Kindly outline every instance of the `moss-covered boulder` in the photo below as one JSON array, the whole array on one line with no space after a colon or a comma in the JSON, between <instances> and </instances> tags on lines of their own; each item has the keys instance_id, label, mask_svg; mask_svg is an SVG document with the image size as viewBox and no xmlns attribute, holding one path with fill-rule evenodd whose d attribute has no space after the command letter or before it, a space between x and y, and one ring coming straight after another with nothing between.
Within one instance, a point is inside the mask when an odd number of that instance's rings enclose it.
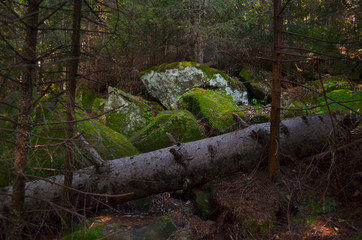
<instances>
[{"instance_id":1,"label":"moss-covered boulder","mask_svg":"<svg viewBox=\"0 0 362 240\"><path fill-rule=\"evenodd\" d=\"M319 98L323 92L323 87L327 94L328 93L335 90L343 89L354 90L354 87L348 82L342 78L334 76L330 77L329 75L329 77L322 79L322 84L320 80L309 82L304 86L308 89L303 90L306 92L301 100L303 103L318 104L320 103ZM314 92L310 90L309 89L315 90L314 91Z\"/></svg>"},{"instance_id":2,"label":"moss-covered boulder","mask_svg":"<svg viewBox=\"0 0 362 240\"><path fill-rule=\"evenodd\" d=\"M225 94L215 91L211 90L207 90L199 88L195 88L182 96L178 103L181 109L186 109L193 113L197 118L202 120L209 128L209 133L212 135L216 135L228 132L236 129L238 125L233 115L234 113L238 114L241 118L245 119L245 115L235 103L231 97Z\"/></svg>"},{"instance_id":3,"label":"moss-covered boulder","mask_svg":"<svg viewBox=\"0 0 362 240\"><path fill-rule=\"evenodd\" d=\"M152 108L145 103L126 93L122 91L115 88L109 87L108 91L109 95L107 101L105 105L105 111L111 110L117 108L116 110L106 115L106 125L112 129L128 137L132 135L135 132L141 129L151 122L153 118L152 113Z\"/></svg>"},{"instance_id":4,"label":"moss-covered boulder","mask_svg":"<svg viewBox=\"0 0 362 240\"><path fill-rule=\"evenodd\" d=\"M307 87L310 87L316 90L320 93L323 93L323 90L322 85L326 92L330 92L334 90L342 89L346 89L353 90L353 86L348 83L345 79L339 77L333 76L332 77L328 77L322 80L322 84L321 81L319 80L313 81L306 84Z\"/></svg>"},{"instance_id":5,"label":"moss-covered boulder","mask_svg":"<svg viewBox=\"0 0 362 240\"><path fill-rule=\"evenodd\" d=\"M168 132L174 137L176 141L182 142L186 142L195 141L200 139L205 138L205 134L198 124L193 114L188 111L182 110L175 110L173 111L165 111L158 114L153 121L144 128L137 132L131 137L131 141L137 149L138 149L142 152L147 152L170 146L173 145L172 144L166 134Z\"/></svg>"},{"instance_id":6,"label":"moss-covered boulder","mask_svg":"<svg viewBox=\"0 0 362 240\"><path fill-rule=\"evenodd\" d=\"M139 152L129 141L126 137L95 120L88 120L77 123L77 131L81 133L90 145L94 147L104 160L109 160L138 154ZM48 169L60 170L63 169L64 165L65 150L63 145L35 148L30 152L29 167L28 174L44 176L45 177L53 175L57 173ZM40 126L33 129L34 136L31 139L32 144L41 146L50 143L47 138L60 139L60 141L52 141L58 143L65 138L65 132L63 125L50 125L48 126ZM73 147L74 166L78 169L93 165L87 158L88 154L83 148L81 143L79 141L75 141L72 147ZM83 119L88 117L87 115L80 113L77 114L77 119Z\"/></svg>"},{"instance_id":7,"label":"moss-covered boulder","mask_svg":"<svg viewBox=\"0 0 362 240\"><path fill-rule=\"evenodd\" d=\"M362 92L360 91L353 91L346 89L338 89L340 90L335 90L327 93L327 97L331 98L333 100L327 99L327 103L326 101L324 96L319 97L318 101L320 105L326 105L328 102L330 110L336 110L347 113L353 110L358 112L362 112ZM323 113L328 112L328 107L326 106L322 106L318 108L318 111ZM342 104L335 103L331 103L334 102L339 102Z\"/></svg>"},{"instance_id":8,"label":"moss-covered boulder","mask_svg":"<svg viewBox=\"0 0 362 240\"><path fill-rule=\"evenodd\" d=\"M177 102L183 94L195 87L210 89L221 89L231 96L237 104L247 103L247 94L241 83L235 80L218 70L193 62L174 62L176 63L165 64L155 67L153 67L144 72L140 73L140 77L151 95L156 98L168 109L177 109Z\"/></svg>"},{"instance_id":9,"label":"moss-covered boulder","mask_svg":"<svg viewBox=\"0 0 362 240\"><path fill-rule=\"evenodd\" d=\"M65 113L58 111L56 107L48 105L45 109L45 104L42 108L38 108L37 112L33 112L32 117L35 126L33 127L30 142L33 147L29 151L29 156L27 174L45 177L59 174L64 167L65 149L64 145L65 133L64 124L36 125L37 123L52 122L61 122L65 120ZM77 123L76 131L82 134L87 141L94 147L104 160L109 160L139 154L139 152L129 141L126 137L95 120L88 120ZM88 159L88 154L84 149L81 143L76 139L72 144L74 161L74 167L78 169L93 165ZM0 131L1 142L0 145L0 156L11 160L14 156L14 145L4 140L6 139L15 142L15 134L10 131ZM13 162L2 161L0 164L0 187L10 185L12 181L12 177ZM90 117L85 113L77 110L76 119L85 119Z\"/></svg>"}]
</instances>

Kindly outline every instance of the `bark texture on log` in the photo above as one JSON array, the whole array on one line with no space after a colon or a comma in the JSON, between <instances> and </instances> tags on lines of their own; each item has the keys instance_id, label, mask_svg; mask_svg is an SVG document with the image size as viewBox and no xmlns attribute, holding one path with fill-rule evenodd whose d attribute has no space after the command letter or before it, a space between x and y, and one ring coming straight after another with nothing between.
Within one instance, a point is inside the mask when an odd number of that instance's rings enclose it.
<instances>
[{"instance_id":1,"label":"bark texture on log","mask_svg":"<svg viewBox=\"0 0 362 240\"><path fill-rule=\"evenodd\" d=\"M100 205L100 201L109 205L113 202L126 201L143 197L153 194L191 187L214 179L219 176L226 175L240 171L249 171L261 164L266 165L266 159L268 151L269 131L269 123L251 125L247 128L222 135L193 142L185 143L143 154L107 161L101 168L91 167L74 172L73 183L73 188L85 192L119 196L104 196L87 194L76 192L72 195L76 198L80 208ZM280 132L280 158L301 158L321 150L330 142L333 135L331 119L327 114L307 117L299 117L282 121ZM62 191L63 176L59 175L43 180L32 181L26 184L26 198L24 209L31 211L45 208L49 203L53 209L61 197ZM362 117L355 115L345 115L335 114L336 128L339 134L347 133L358 125ZM11 187L0 189L0 213L6 212L10 205Z\"/></svg>"}]
</instances>

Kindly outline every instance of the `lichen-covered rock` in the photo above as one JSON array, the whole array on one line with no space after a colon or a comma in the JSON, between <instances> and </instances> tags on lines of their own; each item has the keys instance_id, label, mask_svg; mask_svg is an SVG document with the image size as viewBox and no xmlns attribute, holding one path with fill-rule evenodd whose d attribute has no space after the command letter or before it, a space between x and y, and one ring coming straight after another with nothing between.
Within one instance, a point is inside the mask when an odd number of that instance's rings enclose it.
<instances>
[{"instance_id":1,"label":"lichen-covered rock","mask_svg":"<svg viewBox=\"0 0 362 240\"><path fill-rule=\"evenodd\" d=\"M219 89L223 90L232 97L237 104L247 103L247 94L242 85L242 84L218 70L210 68L204 65L193 62L177 62L169 64L163 64L159 66L151 68L148 70L140 74L140 78L147 88L150 94L155 97L168 109L177 109L177 102L181 96L183 94L195 87L199 87L209 89Z\"/></svg>"},{"instance_id":2,"label":"lichen-covered rock","mask_svg":"<svg viewBox=\"0 0 362 240\"><path fill-rule=\"evenodd\" d=\"M108 111L117 108L116 110L106 115L106 125L112 129L128 137L132 135L135 132L141 129L147 125L153 118L152 113L152 108L145 103L122 91L115 88L109 87L108 90L109 95L107 101L105 105L105 111Z\"/></svg>"},{"instance_id":3,"label":"lichen-covered rock","mask_svg":"<svg viewBox=\"0 0 362 240\"><path fill-rule=\"evenodd\" d=\"M195 141L200 139L205 138L205 134L198 124L194 116L189 111L183 110L176 110L172 111L165 111L158 114L153 121L144 128L136 133L131 137L131 141L136 148L143 152L147 152L167 147L172 145L172 144L166 134L168 132L174 137L176 141L181 142L186 142Z\"/></svg>"},{"instance_id":4,"label":"lichen-covered rock","mask_svg":"<svg viewBox=\"0 0 362 240\"><path fill-rule=\"evenodd\" d=\"M225 94L220 93L212 90L207 90L199 88L195 88L182 96L178 103L181 109L185 109L191 112L199 119L206 123L210 129L210 135L216 135L228 132L236 129L238 125L233 115L234 113L238 114L241 118L245 119L245 115L235 103L231 97Z\"/></svg>"}]
</instances>

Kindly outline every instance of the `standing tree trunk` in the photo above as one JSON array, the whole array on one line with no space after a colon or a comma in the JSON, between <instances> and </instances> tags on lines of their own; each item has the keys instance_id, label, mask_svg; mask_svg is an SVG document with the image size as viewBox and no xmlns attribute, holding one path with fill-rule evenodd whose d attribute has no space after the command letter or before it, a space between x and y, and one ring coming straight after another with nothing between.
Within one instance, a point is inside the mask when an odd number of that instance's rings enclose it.
<instances>
[{"instance_id":1,"label":"standing tree trunk","mask_svg":"<svg viewBox=\"0 0 362 240\"><path fill-rule=\"evenodd\" d=\"M64 185L68 187L72 186L73 174L73 167L72 140L74 136L74 132L75 124L74 125L75 115L74 111L75 103L76 81L77 77L80 53L80 34L81 16L81 12L82 0L74 0L73 19L72 47L71 52L71 57L69 61L69 67L67 79L68 79L67 95L66 132L67 143L66 144L65 162L64 177ZM64 188L62 198L64 207L71 207L71 203L70 192L68 188ZM62 225L63 229L67 229L68 225L68 219L70 220L66 212L63 212L62 217Z\"/></svg>"},{"instance_id":2,"label":"standing tree trunk","mask_svg":"<svg viewBox=\"0 0 362 240\"><path fill-rule=\"evenodd\" d=\"M31 109L32 103L32 97L33 85L35 81L36 61L36 51L38 27L38 20L40 0L29 0L28 5L26 25L26 32L23 57L25 67L24 67L21 81L20 90L19 113L17 125L16 146L16 155L14 167L14 177L10 223L10 239L22 239L22 235L24 224L22 217L23 213L25 194L25 175L28 159L28 153L30 137L29 138Z\"/></svg>"},{"instance_id":3,"label":"standing tree trunk","mask_svg":"<svg viewBox=\"0 0 362 240\"><path fill-rule=\"evenodd\" d=\"M274 0L274 43L273 60L272 73L273 77L272 82L272 94L271 113L270 136L270 146L268 166L269 176L272 180L278 178L280 165L278 147L279 149L279 139L280 117L280 102L281 80L281 54L282 32L281 4L281 0Z\"/></svg>"}]
</instances>

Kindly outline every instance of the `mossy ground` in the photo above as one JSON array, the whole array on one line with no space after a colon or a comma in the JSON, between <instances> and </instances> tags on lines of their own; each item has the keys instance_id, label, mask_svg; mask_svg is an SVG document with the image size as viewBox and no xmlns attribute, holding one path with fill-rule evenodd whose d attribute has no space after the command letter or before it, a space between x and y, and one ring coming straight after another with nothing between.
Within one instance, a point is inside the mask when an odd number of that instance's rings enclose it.
<instances>
[{"instance_id":1,"label":"mossy ground","mask_svg":"<svg viewBox=\"0 0 362 240\"><path fill-rule=\"evenodd\" d=\"M233 101L231 97L225 94L219 92L197 88L196 87L182 96L178 104L181 109L185 109L191 111L199 119L210 126L210 134L215 135L233 130L237 127L237 123L233 115L235 113L239 115L240 117L245 119L245 115L240 109Z\"/></svg>"}]
</instances>

